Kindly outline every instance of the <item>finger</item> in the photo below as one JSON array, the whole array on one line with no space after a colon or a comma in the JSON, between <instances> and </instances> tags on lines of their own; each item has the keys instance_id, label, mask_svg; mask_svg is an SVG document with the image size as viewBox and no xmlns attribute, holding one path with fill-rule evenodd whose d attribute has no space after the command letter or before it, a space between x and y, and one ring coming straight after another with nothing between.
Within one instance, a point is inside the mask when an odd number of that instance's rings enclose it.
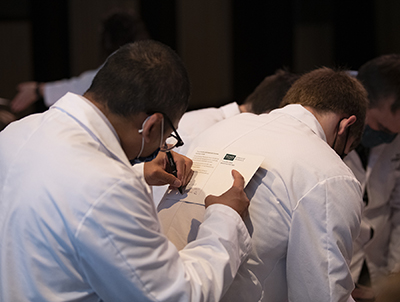
<instances>
[{"instance_id":1,"label":"finger","mask_svg":"<svg viewBox=\"0 0 400 302\"><path fill-rule=\"evenodd\" d=\"M187 175L183 182L182 181L183 186L186 186L190 181L194 173L194 172L191 168L189 173L187 173Z\"/></svg>"},{"instance_id":2,"label":"finger","mask_svg":"<svg viewBox=\"0 0 400 302\"><path fill-rule=\"evenodd\" d=\"M182 157L178 157L175 152L173 155L175 161L177 172L177 178L181 180L183 182L185 177L186 171L186 165L184 160Z\"/></svg>"},{"instance_id":3,"label":"finger","mask_svg":"<svg viewBox=\"0 0 400 302\"><path fill-rule=\"evenodd\" d=\"M171 153L173 156L177 170L177 178L181 180L184 184L187 180L189 175L190 177L192 173L191 171L192 161L192 160L182 155L175 152L171 151Z\"/></svg>"},{"instance_id":4,"label":"finger","mask_svg":"<svg viewBox=\"0 0 400 302\"><path fill-rule=\"evenodd\" d=\"M169 185L173 187L180 187L182 184L182 182L172 174L169 173L164 171L160 171L157 175L157 179L164 185Z\"/></svg>"},{"instance_id":5,"label":"finger","mask_svg":"<svg viewBox=\"0 0 400 302\"><path fill-rule=\"evenodd\" d=\"M236 187L240 189L241 190L245 189L244 188L245 181L242 175L236 170L232 170L232 175L234 179L234 181L232 187Z\"/></svg>"},{"instance_id":6,"label":"finger","mask_svg":"<svg viewBox=\"0 0 400 302\"><path fill-rule=\"evenodd\" d=\"M191 161L185 160L183 163L182 173L181 176L178 172L178 177L182 182L183 185L186 185L190 179L193 173L193 172L191 169Z\"/></svg>"}]
</instances>

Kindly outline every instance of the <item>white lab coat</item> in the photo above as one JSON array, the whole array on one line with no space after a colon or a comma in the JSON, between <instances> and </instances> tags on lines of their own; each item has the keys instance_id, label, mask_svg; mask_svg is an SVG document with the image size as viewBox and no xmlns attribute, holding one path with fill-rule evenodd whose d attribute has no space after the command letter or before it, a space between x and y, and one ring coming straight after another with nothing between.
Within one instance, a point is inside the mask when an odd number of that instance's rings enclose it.
<instances>
[{"instance_id":1,"label":"white lab coat","mask_svg":"<svg viewBox=\"0 0 400 302\"><path fill-rule=\"evenodd\" d=\"M174 151L182 154L186 154L187 150L191 145L191 141L208 128L217 123L223 120L238 114L240 113L239 105L235 102L233 102L217 108L213 107L200 109L187 112L182 116L178 126L178 132L184 142L183 146L175 149ZM168 188L168 186L158 186L153 188L153 196L155 205L157 206ZM142 169L139 166L138 169Z\"/></svg>"},{"instance_id":2,"label":"white lab coat","mask_svg":"<svg viewBox=\"0 0 400 302\"><path fill-rule=\"evenodd\" d=\"M247 195L250 199L249 215L250 219L246 222L252 236L253 249L247 262L240 267L238 274L222 301L269 301L273 302L288 301L353 301L350 295L354 286L349 267L352 251L352 240L358 235L362 209L361 187L350 170L328 144L322 128L315 117L300 105L289 105L284 108L275 110L268 114L257 115L244 113L225 120L210 128L193 141L188 153L189 157L196 147L207 148L235 153L262 155L266 159L246 188ZM158 210L163 229L171 241L180 245L195 233L205 207L188 202L178 202L172 205L167 198L161 201Z\"/></svg>"},{"instance_id":3,"label":"white lab coat","mask_svg":"<svg viewBox=\"0 0 400 302\"><path fill-rule=\"evenodd\" d=\"M179 123L178 127L178 131L181 137L185 144L182 148L177 149L179 152L186 153L187 148L190 146L192 140L204 131L215 124L223 120L236 115L240 113L239 105L235 102L233 102L217 108L213 107L200 109L187 112L183 115Z\"/></svg>"},{"instance_id":4,"label":"white lab coat","mask_svg":"<svg viewBox=\"0 0 400 302\"><path fill-rule=\"evenodd\" d=\"M381 279L390 273L400 269L400 136L397 136L395 140L389 144L383 144L371 149L368 163L366 171L362 166L361 161L357 153L353 151L345 158L345 162L352 170L356 177L361 183L363 191L367 190L368 196L368 202L363 211L362 221L364 226L364 232L360 232L360 236L355 242L354 249L354 253L351 265L352 275L357 281L365 258L369 269L371 279L373 286L377 285ZM373 228L373 236L370 240L370 228Z\"/></svg>"},{"instance_id":5,"label":"white lab coat","mask_svg":"<svg viewBox=\"0 0 400 302\"><path fill-rule=\"evenodd\" d=\"M44 86L44 90L43 97L45 105L49 107L67 93L70 92L80 95L83 95L91 85L93 79L97 73L100 68L97 69L86 71L76 77L73 77L68 79L64 79L52 82L47 82Z\"/></svg>"},{"instance_id":6,"label":"white lab coat","mask_svg":"<svg viewBox=\"0 0 400 302\"><path fill-rule=\"evenodd\" d=\"M160 226L150 194L130 165L121 147L115 132L102 113L91 103L82 97L69 93L43 114L33 115L11 124L0 135L0 301L125 301L216 301L233 278L240 264L250 249L250 238L241 217L231 208L221 205L212 205L206 211L204 224L200 228L198 240L179 253L160 231Z\"/></svg>"}]
</instances>

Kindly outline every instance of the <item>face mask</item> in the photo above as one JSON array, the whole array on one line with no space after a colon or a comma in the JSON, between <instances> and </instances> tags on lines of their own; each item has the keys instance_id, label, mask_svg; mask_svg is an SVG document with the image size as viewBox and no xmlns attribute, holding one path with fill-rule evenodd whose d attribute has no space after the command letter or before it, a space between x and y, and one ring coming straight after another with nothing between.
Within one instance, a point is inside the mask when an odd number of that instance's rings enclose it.
<instances>
[{"instance_id":1,"label":"face mask","mask_svg":"<svg viewBox=\"0 0 400 302\"><path fill-rule=\"evenodd\" d=\"M132 166L139 163L142 163L151 161L156 158L160 150L160 147L158 148L152 153L148 156L144 157L140 157L144 148L144 138L142 135L142 144L141 149L138 155L135 159L131 160L130 161L130 162ZM161 135L160 146L161 146L163 138L164 124L164 120L162 120L161 127ZM142 133L145 124L150 117L150 116L146 118L142 125L142 127L139 131L139 133Z\"/></svg>"},{"instance_id":2,"label":"face mask","mask_svg":"<svg viewBox=\"0 0 400 302\"><path fill-rule=\"evenodd\" d=\"M379 145L385 143L390 143L394 140L397 135L398 134L392 134L381 131L374 130L372 129L367 125L366 125L362 138L361 143L363 146L367 148L371 148Z\"/></svg>"},{"instance_id":3,"label":"face mask","mask_svg":"<svg viewBox=\"0 0 400 302\"><path fill-rule=\"evenodd\" d=\"M156 158L160 150L160 147L153 152L153 153L148 156L144 157L138 157L132 160L130 160L130 162L132 166L139 163L147 162L151 161L155 158Z\"/></svg>"}]
</instances>

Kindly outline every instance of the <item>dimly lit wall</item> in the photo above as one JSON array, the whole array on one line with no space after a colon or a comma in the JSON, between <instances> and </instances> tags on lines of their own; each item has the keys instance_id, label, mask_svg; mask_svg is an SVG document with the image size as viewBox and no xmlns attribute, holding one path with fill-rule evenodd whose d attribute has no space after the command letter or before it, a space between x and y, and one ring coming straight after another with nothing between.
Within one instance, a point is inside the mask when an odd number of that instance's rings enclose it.
<instances>
[{"instance_id":1,"label":"dimly lit wall","mask_svg":"<svg viewBox=\"0 0 400 302\"><path fill-rule=\"evenodd\" d=\"M400 51L400 40L397 34L400 28L400 2L393 0L287 0L274 1L212 0L84 0L2 0L0 4L0 41L0 97L13 98L16 84L29 80L50 81L77 75L86 70L95 68L101 64L99 49L99 24L109 10L117 6L134 8L140 12L154 39L160 40L175 49L184 61L188 69L193 89L190 109L220 105L234 100L241 102L265 76L272 74L277 68L285 66L293 71L302 73L319 66L345 66L356 70L363 62L381 54Z\"/></svg>"}]
</instances>

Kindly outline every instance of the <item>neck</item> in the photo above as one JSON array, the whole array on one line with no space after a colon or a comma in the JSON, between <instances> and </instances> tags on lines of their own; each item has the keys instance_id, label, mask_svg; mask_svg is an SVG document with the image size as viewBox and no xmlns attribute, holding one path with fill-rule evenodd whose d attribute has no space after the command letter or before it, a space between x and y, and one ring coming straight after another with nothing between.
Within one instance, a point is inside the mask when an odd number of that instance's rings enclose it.
<instances>
[{"instance_id":1,"label":"neck","mask_svg":"<svg viewBox=\"0 0 400 302\"><path fill-rule=\"evenodd\" d=\"M316 118L320 124L325 134L327 142L330 146L332 146L338 131L338 126L339 122L342 117L340 115L333 112L326 112L322 113L317 111L313 108L306 106L305 105L305 109L306 109L312 113Z\"/></svg>"},{"instance_id":2,"label":"neck","mask_svg":"<svg viewBox=\"0 0 400 302\"><path fill-rule=\"evenodd\" d=\"M252 111L250 109L250 105L248 104L243 104L239 106L239 109L241 113L248 112Z\"/></svg>"}]
</instances>

